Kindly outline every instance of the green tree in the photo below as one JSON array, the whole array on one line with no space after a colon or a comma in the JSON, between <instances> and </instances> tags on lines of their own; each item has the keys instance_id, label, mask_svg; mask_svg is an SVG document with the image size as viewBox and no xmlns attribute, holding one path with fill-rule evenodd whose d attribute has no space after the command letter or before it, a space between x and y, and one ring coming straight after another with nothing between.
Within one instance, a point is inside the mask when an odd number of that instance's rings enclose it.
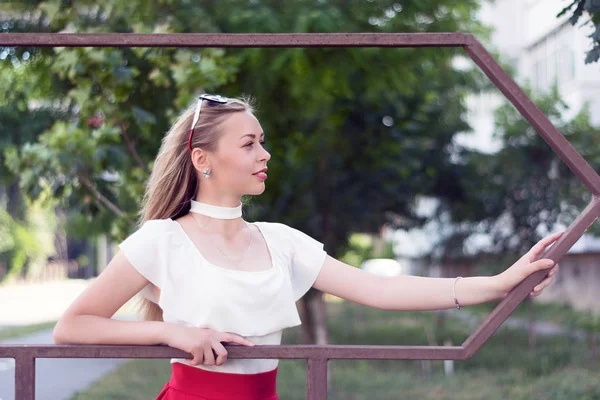
<instances>
[{"instance_id":1,"label":"green tree","mask_svg":"<svg viewBox=\"0 0 600 400\"><path fill-rule=\"evenodd\" d=\"M547 232L557 231L559 225L569 225L591 200L591 193L568 168L536 131L510 103L506 103L495 111L495 137L501 140L501 149L492 155L475 151L463 152L461 159L465 166L464 173L458 177L466 195L460 203L450 204L440 203L435 217L453 225L431 256L451 263L462 259L475 260L485 273L499 273L535 244ZM569 109L555 86L551 92L534 97L526 90L540 109L595 170L600 167L600 128L591 125L589 110L585 107L573 117L568 117ZM476 234L491 235L491 245L479 248L477 254L467 250L466 243ZM528 298L528 319L529 347L532 352L536 343L532 302ZM600 234L600 227L596 224L590 228L590 233Z\"/></svg>"},{"instance_id":2,"label":"green tree","mask_svg":"<svg viewBox=\"0 0 600 400\"><path fill-rule=\"evenodd\" d=\"M492 251L498 254L508 251L520 253L531 247L540 237L537 231L541 225L549 231L555 231L557 224L569 225L591 199L589 192L573 174L535 130L509 103L497 109L495 135L502 140L502 149L492 156L472 153L468 162L479 177L471 180L478 185L470 190L472 203L466 205L464 214L481 226L480 230L493 233L495 241ZM583 108L575 117L567 118L568 109L556 88L549 93L535 98L535 102L567 139L595 170L600 166L600 130L590 124L589 109ZM596 226L592 232L597 232Z\"/></svg>"},{"instance_id":3,"label":"green tree","mask_svg":"<svg viewBox=\"0 0 600 400\"><path fill-rule=\"evenodd\" d=\"M4 49L2 71L19 75L24 81L20 91L13 87L14 96L21 96L19 112L15 112L15 102L10 99L0 111L4 143L5 164L29 195L34 198L48 185L57 197L61 199L72 215L78 215L72 225L84 227L84 234L107 232L114 238L121 237L132 228L151 161L155 155L162 136L176 115L199 89L212 90L230 79L235 68L235 60L225 57L221 49L208 49L199 53L184 49L103 49L81 48L29 49ZM116 1L101 10L92 9L93 2L82 2L76 7L64 1L41 2L27 14L15 14L10 26L47 31L60 31L68 25L75 31L122 31L125 17L133 12L128 8L130 3ZM145 12L139 19L126 18L140 32L154 32L162 30L159 15L149 16ZM43 119L45 108L61 114L61 118ZM29 91L40 80L44 84L38 91ZM33 131L24 121L44 128ZM152 25L145 25L144 18L152 18ZM84 219L87 223L81 223L76 219ZM196 15L190 10L189 18Z\"/></svg>"},{"instance_id":4,"label":"green tree","mask_svg":"<svg viewBox=\"0 0 600 400\"><path fill-rule=\"evenodd\" d=\"M577 320L577 326L581 327L585 331L588 336L589 341L590 345L590 359L594 361L597 359L597 355L598 351L597 347L598 341L598 335L600 331L600 315L596 312L589 310L583 313Z\"/></svg>"},{"instance_id":5,"label":"green tree","mask_svg":"<svg viewBox=\"0 0 600 400\"><path fill-rule=\"evenodd\" d=\"M268 191L250 204L250 218L279 221L296 227L324 242L330 255L343 255L351 232L376 232L386 222L396 227L412 227L424 222L412 212L416 194L444 198L448 204L460 204L464 195L459 178L467 169L453 158L460 149L453 143L454 134L469 130L464 118L464 96L485 84L479 71L454 69L453 61L462 51L448 48L424 49L201 49L115 49L57 48L24 61L24 49L16 49L14 55L22 69L42 63L52 85L40 100L60 103L69 117L52 124L31 144L7 150L7 163L14 174L21 174L21 185L34 195L40 185L50 185L67 206L91 222L93 231L110 232L116 239L132 226L149 168L162 136L175 116L201 90L229 95L251 94L260 101L259 115L272 151ZM402 4L392 1L252 1L242 8L237 1L159 2L113 0L106 2L41 1L28 19L37 30L84 32L264 32L442 32L467 31L484 36L487 32L473 16L480 3L473 0L458 3L445 0L412 1ZM325 324L320 294L312 291L308 297L317 304L316 324ZM5 62L2 68L15 68L15 62ZM23 20L25 14L13 14L14 21ZM314 337L320 343L327 339Z\"/></svg>"},{"instance_id":6,"label":"green tree","mask_svg":"<svg viewBox=\"0 0 600 400\"><path fill-rule=\"evenodd\" d=\"M44 267L48 258L53 255L54 249L53 243L56 220L51 204L52 200L47 198L51 195L47 190L34 203L25 198L26 206L25 219L21 220L14 219L5 209L0 208L0 279L13 280L23 277L34 276Z\"/></svg>"},{"instance_id":7,"label":"green tree","mask_svg":"<svg viewBox=\"0 0 600 400\"><path fill-rule=\"evenodd\" d=\"M386 222L397 228L415 226L423 222L412 212L415 196L421 194L453 199L461 196L462 188L455 185L463 167L452 161L454 134L470 129L462 118L464 110L462 100L467 93L482 85L481 75L469 71L459 72L452 67L452 59L461 52L452 49L251 49L238 51L243 66L236 80L226 86L228 91L253 93L261 100L260 117L272 147L275 162L273 176L278 184L255 201L258 218L286 222L322 240L332 255L343 255L351 232L376 232ZM473 2L463 2L458 6L445 2L408 2L401 5L393 2L361 2L330 1L326 2L291 2L280 8L272 7L270 2L256 2L252 9L233 18L222 8L215 10L214 22L223 32L417 32L460 31L483 32L483 28L469 18L478 6ZM305 312L305 327L324 324L325 314L318 291L310 291L307 298L314 313ZM312 336L312 340L323 344L327 338Z\"/></svg>"},{"instance_id":8,"label":"green tree","mask_svg":"<svg viewBox=\"0 0 600 400\"><path fill-rule=\"evenodd\" d=\"M27 274L44 263L43 256L50 256L53 252L46 240L42 241L40 237L44 232L35 232L36 225L32 220L34 210L50 206L46 200L49 197L44 195L39 205L34 206L29 198L39 198L42 191L37 191L28 197L20 188L20 175L9 171L5 155L11 149L20 148L30 142L34 142L41 133L56 120L65 116L58 110L41 105L32 111L28 109L27 103L29 99L43 93L47 88L46 76L38 72L28 76L25 68L2 68L3 78L0 82L0 90L4 95L0 100L0 208L4 228L0 236L0 265L5 265L1 269L8 273L9 278ZM2 54L12 57L10 51Z\"/></svg>"}]
</instances>

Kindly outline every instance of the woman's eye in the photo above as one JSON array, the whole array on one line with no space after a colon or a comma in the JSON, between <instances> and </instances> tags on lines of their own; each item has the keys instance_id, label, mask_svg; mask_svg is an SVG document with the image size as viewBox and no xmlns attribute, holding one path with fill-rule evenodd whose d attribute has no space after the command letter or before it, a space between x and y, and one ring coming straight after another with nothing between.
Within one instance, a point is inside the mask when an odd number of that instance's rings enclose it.
<instances>
[{"instance_id":1,"label":"woman's eye","mask_svg":"<svg viewBox=\"0 0 600 400\"><path fill-rule=\"evenodd\" d=\"M246 147L250 147L255 143L253 142L248 142L250 143L246 144ZM267 142L265 141L260 142L261 145L263 145Z\"/></svg>"}]
</instances>

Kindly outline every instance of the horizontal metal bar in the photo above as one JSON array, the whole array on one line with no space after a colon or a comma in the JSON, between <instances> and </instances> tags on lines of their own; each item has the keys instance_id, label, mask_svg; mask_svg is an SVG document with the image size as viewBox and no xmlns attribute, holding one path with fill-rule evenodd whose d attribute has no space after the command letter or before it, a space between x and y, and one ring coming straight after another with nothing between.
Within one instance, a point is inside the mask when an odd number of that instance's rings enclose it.
<instances>
[{"instance_id":1,"label":"horizontal metal bar","mask_svg":"<svg viewBox=\"0 0 600 400\"><path fill-rule=\"evenodd\" d=\"M307 359L311 358L330 359L367 359L390 360L457 360L465 358L464 348L460 346L381 346L343 345L268 345L249 347L234 345L227 345L228 358L263 359ZM94 345L0 345L0 358L13 358L23 356L37 358L192 358L186 352L166 346L130 346Z\"/></svg>"},{"instance_id":2,"label":"horizontal metal bar","mask_svg":"<svg viewBox=\"0 0 600 400\"><path fill-rule=\"evenodd\" d=\"M470 44L474 39L471 34L461 33L319 33L267 34L225 34L203 33L169 34L83 33L1 33L0 38L0 46L71 47L208 47L233 48L285 47L289 48L306 47L456 47Z\"/></svg>"}]
</instances>

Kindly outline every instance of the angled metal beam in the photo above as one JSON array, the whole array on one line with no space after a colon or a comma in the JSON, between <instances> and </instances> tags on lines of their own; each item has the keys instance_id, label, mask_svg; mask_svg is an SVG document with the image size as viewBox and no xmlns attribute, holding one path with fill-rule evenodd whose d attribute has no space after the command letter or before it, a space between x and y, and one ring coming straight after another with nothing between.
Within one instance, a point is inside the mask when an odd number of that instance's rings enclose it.
<instances>
[{"instance_id":1,"label":"angled metal beam","mask_svg":"<svg viewBox=\"0 0 600 400\"><path fill-rule=\"evenodd\" d=\"M529 294L535 286L543 280L547 274L547 270L542 270L532 274L513 289L498 305L467 340L463 343L466 353L467 358L472 357ZM543 254L541 258L547 258L555 261L560 260L600 215L600 199L595 196L586 208L568 228L558 241Z\"/></svg>"},{"instance_id":2,"label":"angled metal beam","mask_svg":"<svg viewBox=\"0 0 600 400\"><path fill-rule=\"evenodd\" d=\"M464 48L466 52L494 84L517 109L560 158L594 195L600 195L600 177L549 120L513 80L499 65L478 41L474 40Z\"/></svg>"}]
</instances>

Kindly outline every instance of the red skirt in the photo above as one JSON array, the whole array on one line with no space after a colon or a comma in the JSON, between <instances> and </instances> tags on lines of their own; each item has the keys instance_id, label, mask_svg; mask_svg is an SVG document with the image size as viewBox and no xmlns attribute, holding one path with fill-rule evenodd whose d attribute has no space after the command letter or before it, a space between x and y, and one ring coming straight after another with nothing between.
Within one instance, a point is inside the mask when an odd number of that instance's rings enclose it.
<instances>
[{"instance_id":1,"label":"red skirt","mask_svg":"<svg viewBox=\"0 0 600 400\"><path fill-rule=\"evenodd\" d=\"M170 379L158 396L156 400L279 400L276 391L276 384L277 368L271 371L253 374L239 374L215 372L193 367L176 361L172 366L172 374Z\"/></svg>"}]
</instances>

